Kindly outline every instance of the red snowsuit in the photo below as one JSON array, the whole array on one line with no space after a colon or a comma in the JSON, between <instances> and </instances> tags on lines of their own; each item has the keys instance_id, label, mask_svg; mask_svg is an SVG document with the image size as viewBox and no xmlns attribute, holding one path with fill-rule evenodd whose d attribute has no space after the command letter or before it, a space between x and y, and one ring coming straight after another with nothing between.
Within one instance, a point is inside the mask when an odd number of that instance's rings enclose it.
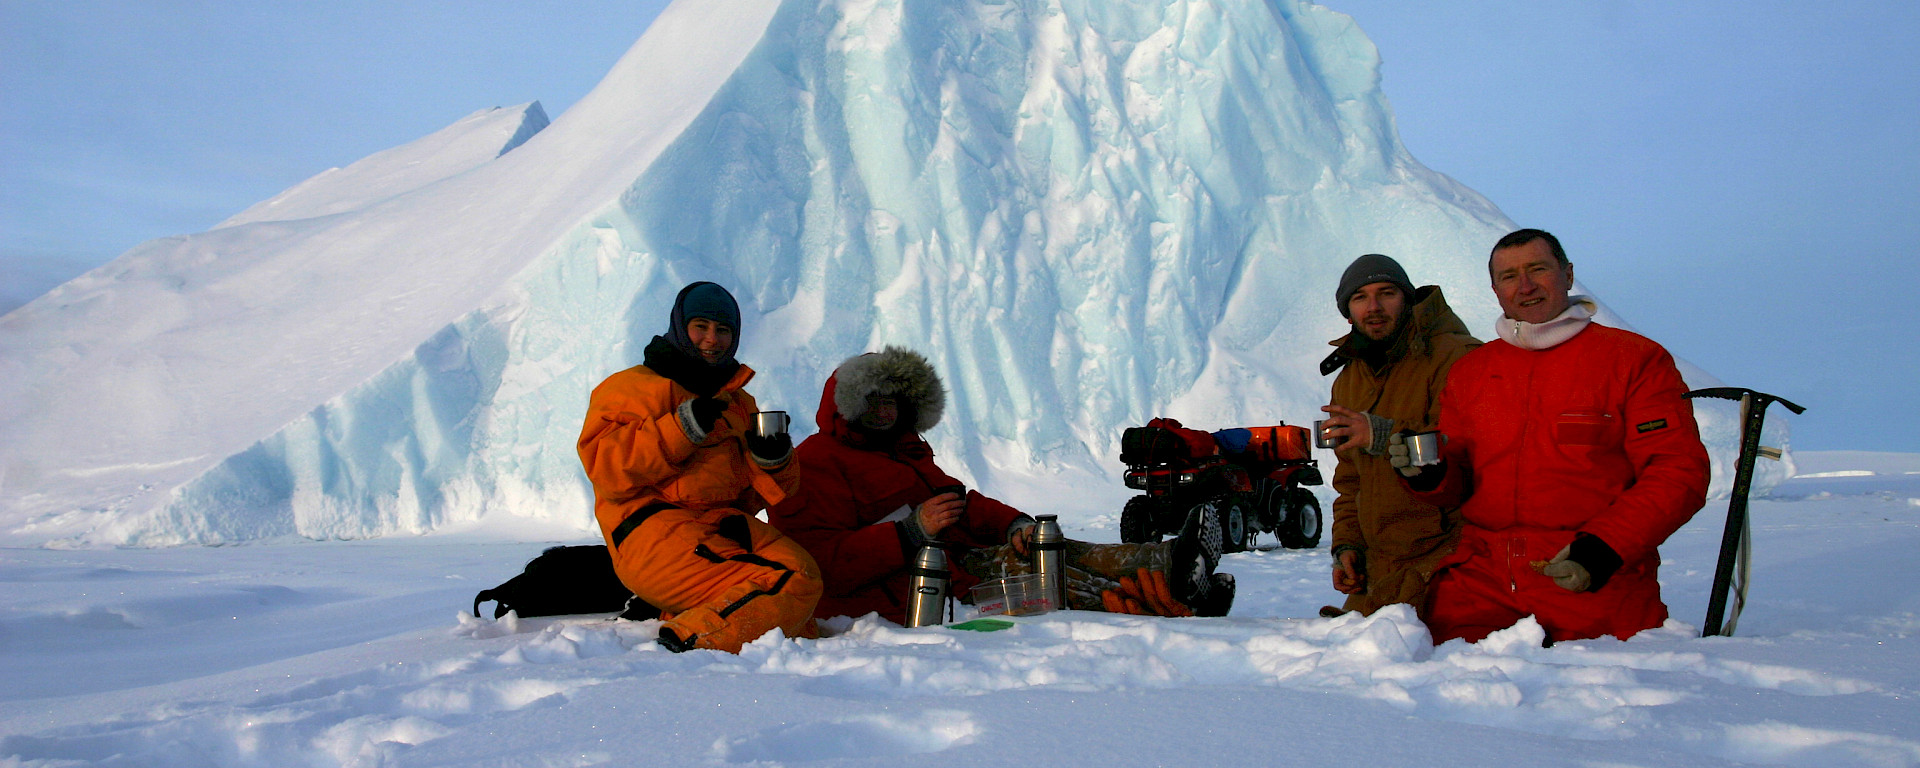
<instances>
[{"instance_id":1,"label":"red snowsuit","mask_svg":"<svg viewBox=\"0 0 1920 768\"><path fill-rule=\"evenodd\" d=\"M1630 332L1592 324L1567 341L1543 350L1527 350L1497 339L1462 357L1453 367L1442 395L1438 429L1448 436L1444 477L1439 488L1415 496L1439 507L1460 506L1465 529L1455 554L1441 562L1431 588L1428 624L1436 644L1459 636L1473 642L1534 614L1553 641L1613 635L1622 638L1661 624L1668 615L1657 582L1658 546L1703 506L1710 467L1674 360L1659 344ZM1530 566L1550 559L1582 532L1599 537L1624 561L1603 588L1581 593L1566 591Z\"/></svg>"},{"instance_id":2,"label":"red snowsuit","mask_svg":"<svg viewBox=\"0 0 1920 768\"><path fill-rule=\"evenodd\" d=\"M907 569L914 555L898 521L882 521L904 507L911 510L934 495L934 488L960 484L934 464L932 448L917 434L909 432L889 446L866 446L866 435L854 429L835 408L838 374L827 381L816 418L822 429L795 448L804 479L798 492L771 507L768 520L814 555L825 582L824 593L815 610L816 617L862 616L873 611L896 623L904 623L909 581ZM1005 544L1009 529L1022 513L976 491L968 491L965 515L938 535L941 541L973 548ZM965 571L953 562L952 594L965 594L979 580Z\"/></svg>"}]
</instances>

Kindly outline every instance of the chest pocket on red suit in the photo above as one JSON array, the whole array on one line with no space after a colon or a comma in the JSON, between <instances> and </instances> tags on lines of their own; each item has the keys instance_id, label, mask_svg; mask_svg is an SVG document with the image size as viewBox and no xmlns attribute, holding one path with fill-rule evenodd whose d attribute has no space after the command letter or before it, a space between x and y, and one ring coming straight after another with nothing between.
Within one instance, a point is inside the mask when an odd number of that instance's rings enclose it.
<instances>
[{"instance_id":1,"label":"chest pocket on red suit","mask_svg":"<svg viewBox=\"0 0 1920 768\"><path fill-rule=\"evenodd\" d=\"M1619 443L1619 420L1615 415L1594 409L1573 409L1559 414L1554 425L1555 442L1563 446L1590 446L1611 445Z\"/></svg>"},{"instance_id":2,"label":"chest pocket on red suit","mask_svg":"<svg viewBox=\"0 0 1920 768\"><path fill-rule=\"evenodd\" d=\"M916 474L903 466L877 462L872 471L848 476L849 485L861 517L867 520L862 524L870 524L885 517L902 505L911 505L925 499L926 490Z\"/></svg>"}]
</instances>

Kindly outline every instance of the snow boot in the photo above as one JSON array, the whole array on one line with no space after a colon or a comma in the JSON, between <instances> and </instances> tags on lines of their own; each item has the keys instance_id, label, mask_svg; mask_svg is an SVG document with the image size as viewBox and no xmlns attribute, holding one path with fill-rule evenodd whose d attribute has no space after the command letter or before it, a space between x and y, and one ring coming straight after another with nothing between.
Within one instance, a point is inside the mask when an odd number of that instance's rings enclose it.
<instances>
[{"instance_id":1,"label":"snow boot","mask_svg":"<svg viewBox=\"0 0 1920 768\"><path fill-rule=\"evenodd\" d=\"M697 646L689 639L683 639L672 627L662 626L659 631L657 642L664 649L673 653L682 653L692 650Z\"/></svg>"},{"instance_id":2,"label":"snow boot","mask_svg":"<svg viewBox=\"0 0 1920 768\"><path fill-rule=\"evenodd\" d=\"M1172 543L1170 563L1167 573L1175 599L1191 607L1210 602L1209 595L1215 586L1214 573L1225 545L1223 531L1214 505L1210 502L1195 506L1189 513L1180 533Z\"/></svg>"},{"instance_id":3,"label":"snow boot","mask_svg":"<svg viewBox=\"0 0 1920 768\"><path fill-rule=\"evenodd\" d=\"M1229 573L1216 573L1211 576L1211 587L1205 596L1188 605L1196 616L1205 617L1215 617L1226 616L1230 611L1236 592L1235 577Z\"/></svg>"}]
</instances>

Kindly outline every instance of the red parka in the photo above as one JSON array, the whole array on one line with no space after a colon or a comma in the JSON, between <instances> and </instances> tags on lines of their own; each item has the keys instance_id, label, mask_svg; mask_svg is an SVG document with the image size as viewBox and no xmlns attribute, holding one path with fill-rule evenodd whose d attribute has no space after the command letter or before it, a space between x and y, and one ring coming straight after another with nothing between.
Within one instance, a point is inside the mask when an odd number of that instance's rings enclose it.
<instances>
[{"instance_id":1,"label":"red parka","mask_svg":"<svg viewBox=\"0 0 1920 768\"><path fill-rule=\"evenodd\" d=\"M867 434L855 429L835 406L842 373L838 372L826 382L816 419L822 431L805 439L796 450L803 478L798 492L770 508L769 520L784 533L800 542L818 562L826 587L814 615L822 618L840 615L858 617L874 611L896 623L904 621L908 592L907 568L914 554L899 521L887 519L904 508L910 511L934 495L934 488L960 483L935 465L933 449L915 432L907 432L891 442L878 444ZM971 547L1005 544L1010 526L1023 515L1012 507L972 490L968 492L966 514L938 536L941 541ZM954 557L953 594L963 594L979 580L961 570ZM903 398L918 415L939 408L908 392L886 392ZM839 399L849 402L863 402L865 393ZM846 365L888 353L857 357ZM922 417L918 427L925 429L930 423Z\"/></svg>"},{"instance_id":2,"label":"red parka","mask_svg":"<svg viewBox=\"0 0 1920 768\"><path fill-rule=\"evenodd\" d=\"M1544 350L1527 350L1497 339L1469 353L1453 365L1441 398L1439 430L1448 436L1446 473L1439 488L1416 496L1440 507L1459 505L1465 528L1459 549L1441 567L1458 567L1451 584L1436 581L1429 624L1437 642L1455 636L1475 639L1513 621L1483 623L1488 617L1506 613L1537 615L1553 639L1628 635L1662 624L1667 614L1657 585L1658 546L1703 506L1710 468L1682 381L1670 354L1655 342L1628 331L1592 324L1569 340ZM1580 532L1598 536L1622 558L1622 566L1600 590L1570 593L1534 571L1531 564L1551 558Z\"/></svg>"}]
</instances>

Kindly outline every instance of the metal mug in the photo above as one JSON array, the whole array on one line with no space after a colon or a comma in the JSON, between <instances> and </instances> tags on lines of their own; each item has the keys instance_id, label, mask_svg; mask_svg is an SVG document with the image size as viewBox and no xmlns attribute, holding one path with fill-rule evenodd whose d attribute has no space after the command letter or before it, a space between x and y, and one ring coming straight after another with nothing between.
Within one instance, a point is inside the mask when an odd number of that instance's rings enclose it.
<instances>
[{"instance_id":1,"label":"metal mug","mask_svg":"<svg viewBox=\"0 0 1920 768\"><path fill-rule=\"evenodd\" d=\"M750 430L751 434L761 437L772 437L787 433L790 422L788 415L785 411L761 411L753 414Z\"/></svg>"},{"instance_id":2,"label":"metal mug","mask_svg":"<svg viewBox=\"0 0 1920 768\"><path fill-rule=\"evenodd\" d=\"M1314 443L1316 447L1324 449L1332 449L1337 447L1336 439L1327 432L1327 420L1318 420L1313 422Z\"/></svg>"},{"instance_id":3,"label":"metal mug","mask_svg":"<svg viewBox=\"0 0 1920 768\"><path fill-rule=\"evenodd\" d=\"M1405 440L1409 465L1418 467L1439 464L1442 457L1442 448L1445 443L1445 436L1436 430L1407 436Z\"/></svg>"}]
</instances>

